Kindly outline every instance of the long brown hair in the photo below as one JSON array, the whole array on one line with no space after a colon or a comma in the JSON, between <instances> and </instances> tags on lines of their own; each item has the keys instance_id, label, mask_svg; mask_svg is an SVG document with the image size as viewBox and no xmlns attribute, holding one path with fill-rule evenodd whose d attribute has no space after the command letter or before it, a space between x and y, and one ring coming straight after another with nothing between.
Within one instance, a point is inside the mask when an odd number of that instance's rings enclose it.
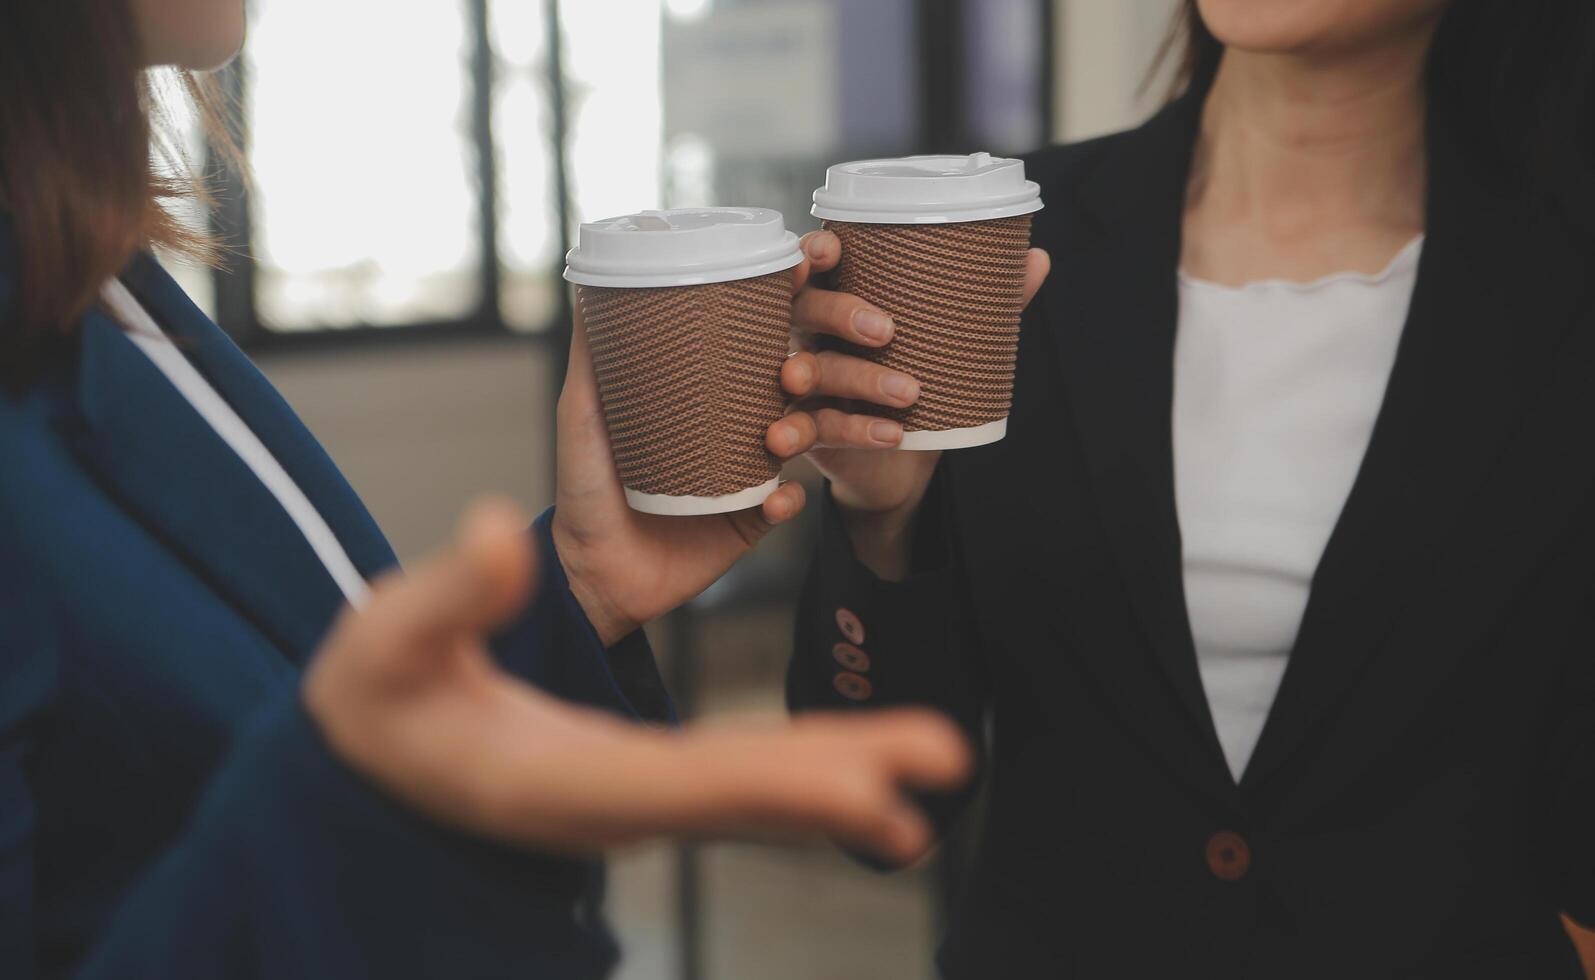
<instances>
[{"instance_id":1,"label":"long brown hair","mask_svg":"<svg viewBox=\"0 0 1595 980\"><path fill-rule=\"evenodd\" d=\"M1451 0L1429 51L1428 84L1432 109L1467 139L1467 150L1496 173L1502 189L1537 211L1581 223L1587 231L1595 222L1595 5L1586 0ZM1203 21L1197 0L1184 0L1177 11L1158 59L1176 58L1172 95L1206 88L1217 73L1225 48Z\"/></svg>"},{"instance_id":2,"label":"long brown hair","mask_svg":"<svg viewBox=\"0 0 1595 980\"><path fill-rule=\"evenodd\" d=\"M46 353L61 346L104 282L118 273L140 248L157 246L208 259L211 245L204 233L175 217L172 204L203 192L202 184L143 67L137 29L128 0L8 0L0 5L0 225L9 222L17 254L0 256L17 286L14 296L0 293L0 380L12 386L35 376ZM190 100L219 145L229 146L219 93L211 79L179 71L177 90Z\"/></svg>"}]
</instances>

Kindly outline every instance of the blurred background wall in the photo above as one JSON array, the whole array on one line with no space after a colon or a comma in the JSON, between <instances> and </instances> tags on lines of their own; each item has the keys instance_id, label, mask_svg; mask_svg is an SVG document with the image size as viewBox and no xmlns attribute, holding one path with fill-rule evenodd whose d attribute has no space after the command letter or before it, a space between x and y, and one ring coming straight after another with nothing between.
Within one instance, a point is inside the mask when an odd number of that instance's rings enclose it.
<instances>
[{"instance_id":1,"label":"blurred background wall","mask_svg":"<svg viewBox=\"0 0 1595 980\"><path fill-rule=\"evenodd\" d=\"M226 79L239 97L253 179L250 188L224 174L220 225L236 246L220 274L181 269L185 284L267 371L343 466L403 556L415 556L444 538L463 503L484 489L507 492L534 509L548 502L551 410L569 333L559 261L577 223L639 208L717 203L777 206L799 232L813 228L807 200L828 163L870 155L982 149L1011 153L1131 125L1155 105L1163 87L1141 85L1165 29L1172 0L440 0L396 8L379 0L253 0L250 36L240 68Z\"/></svg>"},{"instance_id":2,"label":"blurred background wall","mask_svg":"<svg viewBox=\"0 0 1595 980\"><path fill-rule=\"evenodd\" d=\"M1133 126L1163 99L1167 75L1147 76L1177 0L434 0L396 5L384 0L255 0L244 59L224 77L239 102L252 182L221 172L216 228L235 246L218 272L178 267L179 277L279 386L362 494L402 557L414 558L444 539L463 504L482 491L506 492L534 512L550 503L553 409L571 323L560 260L579 222L644 208L720 203L778 207L798 232L813 228L808 199L828 163L874 155L985 150L1008 154ZM631 978L928 978L939 912L959 856L889 877L861 871L827 847L724 846L636 850L615 861L611 903ZM689 713L710 718L732 713L779 714L793 589L807 544L803 527L777 533L752 560L691 608L651 629L674 691Z\"/></svg>"}]
</instances>

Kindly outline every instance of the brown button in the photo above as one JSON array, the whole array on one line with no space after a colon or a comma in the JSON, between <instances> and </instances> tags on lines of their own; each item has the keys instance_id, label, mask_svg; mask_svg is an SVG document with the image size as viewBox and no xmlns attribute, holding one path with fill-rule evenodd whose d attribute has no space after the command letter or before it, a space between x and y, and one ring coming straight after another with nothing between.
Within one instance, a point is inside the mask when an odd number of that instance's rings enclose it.
<instances>
[{"instance_id":1,"label":"brown button","mask_svg":"<svg viewBox=\"0 0 1595 980\"><path fill-rule=\"evenodd\" d=\"M1206 847L1206 858L1210 869L1215 876L1223 880L1232 881L1242 878L1248 871L1251 858L1249 846L1243 837L1233 832L1223 831L1214 834L1208 841Z\"/></svg>"},{"instance_id":2,"label":"brown button","mask_svg":"<svg viewBox=\"0 0 1595 980\"><path fill-rule=\"evenodd\" d=\"M863 625L859 619L850 609L840 608L836 612L835 617L836 623L842 635L851 643L857 645L863 645L865 638L865 633Z\"/></svg>"},{"instance_id":3,"label":"brown button","mask_svg":"<svg viewBox=\"0 0 1595 980\"><path fill-rule=\"evenodd\" d=\"M835 675L833 679L833 686L843 697L856 701L861 701L869 698L872 693L872 686L867 679L855 673L849 672L842 672Z\"/></svg>"},{"instance_id":4,"label":"brown button","mask_svg":"<svg viewBox=\"0 0 1595 980\"><path fill-rule=\"evenodd\" d=\"M858 672L867 672L870 667L870 660L867 654L861 649L849 643L837 643L833 648L833 656L837 663L848 670Z\"/></svg>"}]
</instances>

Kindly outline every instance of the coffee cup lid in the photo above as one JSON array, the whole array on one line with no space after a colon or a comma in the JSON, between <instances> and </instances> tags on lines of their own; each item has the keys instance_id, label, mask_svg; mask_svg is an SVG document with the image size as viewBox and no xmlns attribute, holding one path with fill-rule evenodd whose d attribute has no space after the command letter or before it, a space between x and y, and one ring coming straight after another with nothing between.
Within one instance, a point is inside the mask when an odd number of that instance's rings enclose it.
<instances>
[{"instance_id":1,"label":"coffee cup lid","mask_svg":"<svg viewBox=\"0 0 1595 980\"><path fill-rule=\"evenodd\" d=\"M790 268L802 260L796 234L786 230L780 212L763 208L722 207L644 211L580 225L576 247L568 251L564 279L583 285L618 287L686 286L756 277Z\"/></svg>"},{"instance_id":2,"label":"coffee cup lid","mask_svg":"<svg viewBox=\"0 0 1595 980\"><path fill-rule=\"evenodd\" d=\"M966 155L927 155L848 162L828 167L825 186L814 191L812 214L822 219L866 223L944 223L984 220L1032 213L1043 208L1038 185L1025 179L1023 161L982 152Z\"/></svg>"}]
</instances>

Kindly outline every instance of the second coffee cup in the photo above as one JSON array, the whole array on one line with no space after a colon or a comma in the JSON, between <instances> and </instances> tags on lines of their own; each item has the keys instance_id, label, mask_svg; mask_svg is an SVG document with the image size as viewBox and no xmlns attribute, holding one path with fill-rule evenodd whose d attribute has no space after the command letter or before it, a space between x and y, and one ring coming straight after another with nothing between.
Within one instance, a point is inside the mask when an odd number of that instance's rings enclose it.
<instances>
[{"instance_id":1,"label":"second coffee cup","mask_svg":"<svg viewBox=\"0 0 1595 980\"><path fill-rule=\"evenodd\" d=\"M825 186L815 191L812 213L841 240L842 253L836 276L838 289L858 296L892 316L895 326L892 342L880 349L845 345L848 352L917 378L921 394L908 409L871 409L903 424L902 449L931 450L978 446L1003 439L1011 402L1031 215L1042 208L1038 185L1025 179L1022 161L978 153L967 156L916 156L845 163L828 168Z\"/></svg>"},{"instance_id":2,"label":"second coffee cup","mask_svg":"<svg viewBox=\"0 0 1595 980\"><path fill-rule=\"evenodd\" d=\"M765 447L765 431L785 410L778 376L789 349L793 268L802 258L795 235L785 229L781 213L762 208L703 208L643 212L580 225L576 247L568 253L565 278L575 284L577 301L586 331L616 467L630 507L648 513L674 515L722 513L757 506L777 488L780 463Z\"/></svg>"}]
</instances>

